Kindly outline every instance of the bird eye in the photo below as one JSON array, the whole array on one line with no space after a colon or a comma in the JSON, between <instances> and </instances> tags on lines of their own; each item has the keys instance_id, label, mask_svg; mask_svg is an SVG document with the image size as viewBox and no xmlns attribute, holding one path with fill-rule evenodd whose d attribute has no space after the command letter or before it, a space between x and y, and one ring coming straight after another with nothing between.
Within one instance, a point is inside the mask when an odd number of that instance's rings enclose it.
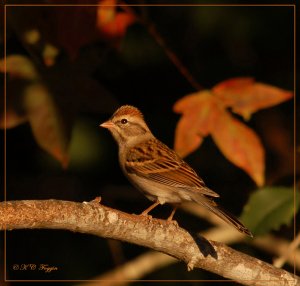
<instances>
[{"instance_id":1,"label":"bird eye","mask_svg":"<svg viewBox=\"0 0 300 286\"><path fill-rule=\"evenodd\" d=\"M122 125L123 124L125 124L129 121L128 120L124 118L124 119L121 120Z\"/></svg>"}]
</instances>

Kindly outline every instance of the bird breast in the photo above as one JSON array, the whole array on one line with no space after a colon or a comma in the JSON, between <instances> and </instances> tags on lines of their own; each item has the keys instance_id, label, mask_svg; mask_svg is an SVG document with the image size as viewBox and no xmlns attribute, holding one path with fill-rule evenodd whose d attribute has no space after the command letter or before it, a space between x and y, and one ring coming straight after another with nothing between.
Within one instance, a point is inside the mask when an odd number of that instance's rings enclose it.
<instances>
[{"instance_id":1,"label":"bird breast","mask_svg":"<svg viewBox=\"0 0 300 286\"><path fill-rule=\"evenodd\" d=\"M191 201L191 199L188 193L183 190L179 190L176 188L172 187L168 187L159 183L158 183L151 181L151 183L148 179L142 178L136 175L124 172L125 174L133 185L146 196L149 200L154 201L159 200L160 204L169 203L180 203L184 201Z\"/></svg>"}]
</instances>

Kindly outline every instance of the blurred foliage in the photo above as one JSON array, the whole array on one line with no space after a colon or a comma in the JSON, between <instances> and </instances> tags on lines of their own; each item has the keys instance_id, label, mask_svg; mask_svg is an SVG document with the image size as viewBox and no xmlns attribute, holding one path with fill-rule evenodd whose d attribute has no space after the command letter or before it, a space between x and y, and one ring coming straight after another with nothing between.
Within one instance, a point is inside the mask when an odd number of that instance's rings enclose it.
<instances>
[{"instance_id":1,"label":"blurred foliage","mask_svg":"<svg viewBox=\"0 0 300 286\"><path fill-rule=\"evenodd\" d=\"M294 163L293 148L293 100L274 106L292 96L283 90L293 90L293 7L265 6L133 7L130 11L114 6L115 0L105 0L107 7L59 6L7 6L6 41L7 58L0 63L1 70L7 69L6 95L6 148L7 199L62 199L86 202L101 194L103 204L131 213L140 213L150 203L126 181L117 164L117 149L108 133L98 130L98 124L108 118L119 104L132 104L140 108L155 135L169 146L173 144L176 127L187 116L201 115L198 100L217 96L229 121L221 120L220 139L200 129L202 137L208 135L200 147L198 118L189 122L183 130L192 134L192 140L198 140L186 159L204 179L208 186L222 195L222 206L237 214L250 196L243 218L246 225L257 234L271 231L281 237L292 239L291 212ZM126 244L109 248L105 240L61 231L20 231L7 234L7 276L12 279L45 279L41 273L16 273L9 267L14 263L52 263L62 269L47 279L89 279L116 266L112 252L121 253L126 261L145 251L142 247ZM225 142L229 127L237 124L261 140L259 144L240 154L252 160L252 170L248 172L260 186L264 180L270 187L252 192L256 187L245 173L226 159L236 155L231 141ZM197 271L187 273L183 263L149 274L146 279L220 279L214 275ZM177 110L176 106L196 91L182 74L183 66L204 89L194 94L198 104L191 103L192 107ZM196 231L204 230L208 224L179 210L176 218L181 226ZM226 80L236 78L255 78L241 94ZM154 211L153 216L166 217L170 210L164 206ZM247 252L265 260L271 260L269 256L249 248ZM233 141L251 143L249 137L242 139L239 132L234 132ZM258 168L257 152L265 151L265 161ZM166 48L174 54L180 64L176 66L168 55ZM164 41L164 47L150 30L154 28ZM220 145L226 143L231 148L229 156ZM70 3L98 3L98 0L78 1ZM45 0L38 3L53 4L56 0ZM176 112L184 113L181 118L171 110L173 105ZM270 199L275 203L264 209ZM2 33L0 43L3 51L4 42ZM261 203L264 213L256 210ZM261 94L266 96L261 106ZM280 100L274 93L284 96ZM39 148L49 151L50 156ZM237 250L245 247L236 245ZM258 169L260 175L253 175ZM53 155L60 163L53 160Z\"/></svg>"},{"instance_id":2,"label":"blurred foliage","mask_svg":"<svg viewBox=\"0 0 300 286\"><path fill-rule=\"evenodd\" d=\"M259 235L265 234L274 229L277 230L284 224L290 225L294 216L294 212L298 211L300 200L298 191L291 188L283 187L267 187L258 190L252 193L248 202L241 217L242 221L250 228L254 236Z\"/></svg>"}]
</instances>

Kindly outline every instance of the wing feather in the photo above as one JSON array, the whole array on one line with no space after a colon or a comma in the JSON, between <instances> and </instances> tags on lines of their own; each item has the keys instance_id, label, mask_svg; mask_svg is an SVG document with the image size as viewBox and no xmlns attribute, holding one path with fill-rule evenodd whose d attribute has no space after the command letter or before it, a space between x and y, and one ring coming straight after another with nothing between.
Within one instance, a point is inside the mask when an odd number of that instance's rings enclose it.
<instances>
[{"instance_id":1,"label":"wing feather","mask_svg":"<svg viewBox=\"0 0 300 286\"><path fill-rule=\"evenodd\" d=\"M172 150L164 144L156 139L153 138L130 149L127 154L126 158L125 167L128 172L135 175L153 180L158 183L172 187L180 188L213 197L219 197L219 195L206 187L203 181L191 167L186 163Z\"/></svg>"}]
</instances>

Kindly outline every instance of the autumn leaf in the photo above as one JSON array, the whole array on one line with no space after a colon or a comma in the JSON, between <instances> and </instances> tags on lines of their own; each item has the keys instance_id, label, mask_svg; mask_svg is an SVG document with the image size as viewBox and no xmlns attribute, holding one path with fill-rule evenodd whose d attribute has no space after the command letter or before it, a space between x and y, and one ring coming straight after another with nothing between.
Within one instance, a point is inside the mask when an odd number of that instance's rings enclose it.
<instances>
[{"instance_id":1,"label":"autumn leaf","mask_svg":"<svg viewBox=\"0 0 300 286\"><path fill-rule=\"evenodd\" d=\"M61 113L45 85L41 81L40 77L35 67L30 59L21 55L9 55L6 60L6 71L10 76L9 80L10 88L7 89L6 100L6 119L2 113L0 127L5 128L12 128L27 121L29 121L35 138L40 147L59 160L63 167L67 167L68 161L68 156L67 152L69 140L68 140L61 115ZM20 89L14 90L14 87L21 83L20 79L25 80L26 84ZM3 58L0 62L0 71L5 72L5 62Z\"/></svg>"},{"instance_id":2,"label":"autumn leaf","mask_svg":"<svg viewBox=\"0 0 300 286\"><path fill-rule=\"evenodd\" d=\"M33 80L38 78L38 74L35 67L31 61L27 57L20 55L15 54L17 55L10 55L6 57L6 68L5 65L5 60L3 59L0 60L0 72L5 72L9 73L10 77L15 78L20 78L29 80Z\"/></svg>"},{"instance_id":3,"label":"autumn leaf","mask_svg":"<svg viewBox=\"0 0 300 286\"><path fill-rule=\"evenodd\" d=\"M44 63L47 67L53 66L55 63L57 55L58 57L59 51L59 50L54 46L48 43L49 44L46 44L43 50L42 55Z\"/></svg>"},{"instance_id":4,"label":"autumn leaf","mask_svg":"<svg viewBox=\"0 0 300 286\"><path fill-rule=\"evenodd\" d=\"M244 117L245 120L249 120L252 114L257 111L261 109L273 106L283 102L293 97L293 93L289 91L284 90L274 86L262 83L256 82L251 78L234 78L222 82L216 85L212 90L212 91L223 103L225 105L232 108L232 111Z\"/></svg>"},{"instance_id":5,"label":"autumn leaf","mask_svg":"<svg viewBox=\"0 0 300 286\"><path fill-rule=\"evenodd\" d=\"M249 174L258 186L262 186L264 182L265 156L263 147L259 138L254 131L237 119L232 116L227 109L229 107L236 113L243 116L245 119L249 119L252 113L260 109L275 105L284 101L292 97L292 93L276 87L262 83L256 83L252 78L235 78L223 82L215 86L211 91L207 90L188 95L177 101L174 105L174 111L183 114L176 127L175 138L175 149L181 156L185 156L196 150L201 144L205 136L210 135L226 158Z\"/></svg>"},{"instance_id":6,"label":"autumn leaf","mask_svg":"<svg viewBox=\"0 0 300 286\"><path fill-rule=\"evenodd\" d=\"M181 100L177 101L173 108L176 113L184 113L177 125L175 132L175 144L174 148L179 155L183 157L194 151L200 146L202 142L204 137L208 135L211 131L216 115L217 110L215 106L217 103L215 99L209 91L200 91L202 92L195 93L185 97Z\"/></svg>"},{"instance_id":7,"label":"autumn leaf","mask_svg":"<svg viewBox=\"0 0 300 286\"><path fill-rule=\"evenodd\" d=\"M48 91L41 83L34 83L26 88L24 94L24 107L34 136L39 146L60 161L63 167L66 168L68 164L68 141L66 137L66 133L63 126L59 111L57 109L56 105Z\"/></svg>"},{"instance_id":8,"label":"autumn leaf","mask_svg":"<svg viewBox=\"0 0 300 286\"><path fill-rule=\"evenodd\" d=\"M9 76L9 80L24 80L30 82L38 79L38 74L36 69L30 59L22 55L14 54L6 57L6 67L5 64L5 59L0 59L0 72L4 72L6 71ZM13 128L27 121L27 117L22 107L22 96L13 94L9 94L6 98L5 105L6 103L6 114L4 114L4 107L1 102L0 124L0 128L4 129L4 128L8 129ZM13 86L9 86L7 83L7 90L16 89L20 86L14 83Z\"/></svg>"},{"instance_id":9,"label":"autumn leaf","mask_svg":"<svg viewBox=\"0 0 300 286\"><path fill-rule=\"evenodd\" d=\"M53 65L56 60L57 53L62 50L66 51L71 60L75 60L83 47L92 45L91 43L100 41L106 39L114 44L118 40L123 37L127 29L135 20L133 15L125 12L117 10L116 1L108 0L72 0L72 5L62 6L55 5L50 8L46 6L41 6L37 7L29 6L24 9L8 9L7 14L7 19L17 33L22 36L22 40L28 45L30 50L37 54L38 58L43 60L47 66ZM57 4L57 0L47 0L47 4Z\"/></svg>"},{"instance_id":10,"label":"autumn leaf","mask_svg":"<svg viewBox=\"0 0 300 286\"><path fill-rule=\"evenodd\" d=\"M104 1L99 1L99 6L97 12L97 23L99 27L103 26L115 20L116 12L116 0L102 0Z\"/></svg>"},{"instance_id":11,"label":"autumn leaf","mask_svg":"<svg viewBox=\"0 0 300 286\"><path fill-rule=\"evenodd\" d=\"M118 12L116 9L116 0L103 0L99 2L100 6L98 6L97 13L97 20L96 25L100 32L103 36L109 39L113 39L120 38L124 36L129 25L135 22L135 17L131 14L124 12Z\"/></svg>"},{"instance_id":12,"label":"autumn leaf","mask_svg":"<svg viewBox=\"0 0 300 286\"><path fill-rule=\"evenodd\" d=\"M49 57L42 58L43 54L49 54L48 45L58 51L65 50L72 60L75 60L81 48L99 39L99 33L96 26L96 14L97 6L84 6L84 4L97 4L99 0L72 0L72 5L53 5L58 3L54 0L46 0L51 7L42 5L40 6L27 6L26 9L19 7L15 7L12 9L7 9L7 22L13 27L16 34L21 36L23 41L27 44L27 49L29 49L30 53L35 55L36 59L43 60L49 65ZM55 60L55 56L51 58L50 65L52 60ZM52 50L50 53L54 54L57 52Z\"/></svg>"},{"instance_id":13,"label":"autumn leaf","mask_svg":"<svg viewBox=\"0 0 300 286\"><path fill-rule=\"evenodd\" d=\"M25 123L27 120L27 119L26 115L20 114L16 112L13 108L7 108L6 113L6 117L4 113L1 113L0 118L0 128L2 129L6 128L7 129L14 128L21 124Z\"/></svg>"},{"instance_id":14,"label":"autumn leaf","mask_svg":"<svg viewBox=\"0 0 300 286\"><path fill-rule=\"evenodd\" d=\"M258 186L262 186L264 182L265 155L263 146L259 138L254 131L238 120L232 117L232 115L224 109L220 108L218 114L215 119L211 134L212 137L218 147L226 158L234 164L248 173L256 183Z\"/></svg>"},{"instance_id":15,"label":"autumn leaf","mask_svg":"<svg viewBox=\"0 0 300 286\"><path fill-rule=\"evenodd\" d=\"M264 149L258 137L255 132L238 120L232 117L223 104L209 91L203 91L186 96L174 104L174 111L183 114L177 125L175 135L175 149L178 154L182 156L186 156L198 148L201 144L204 137L210 134L218 147L227 159L248 173L259 186L263 185L264 181Z\"/></svg>"}]
</instances>

